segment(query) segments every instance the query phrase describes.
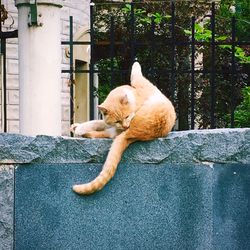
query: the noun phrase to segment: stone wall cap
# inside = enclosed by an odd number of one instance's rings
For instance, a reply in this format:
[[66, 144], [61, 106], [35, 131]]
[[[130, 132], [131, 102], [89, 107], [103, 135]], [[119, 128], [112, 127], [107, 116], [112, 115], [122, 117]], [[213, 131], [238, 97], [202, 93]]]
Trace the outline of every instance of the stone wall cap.
[[[221, 164], [232, 163], [237, 163], [250, 164], [250, 128], [243, 128], [241, 129], [224, 129], [202, 130], [195, 130], [172, 132], [166, 137], [147, 142], [137, 142], [131, 145], [124, 154], [122, 158], [122, 162], [131, 163], [140, 163], [144, 164], [151, 163], [203, 163], [211, 167], [215, 163]], [[111, 139], [89, 139], [81, 138], [59, 137], [40, 135], [33, 137], [15, 134], [0, 133], [0, 164], [44, 163], [98, 163], [102, 164], [105, 160], [112, 141]]]

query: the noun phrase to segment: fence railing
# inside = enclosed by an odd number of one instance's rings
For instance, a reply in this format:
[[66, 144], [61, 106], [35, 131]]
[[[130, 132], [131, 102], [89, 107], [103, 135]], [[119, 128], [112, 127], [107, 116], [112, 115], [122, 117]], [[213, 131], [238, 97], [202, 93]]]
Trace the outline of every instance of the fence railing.
[[2, 132], [7, 132], [7, 71], [6, 62], [7, 64], [6, 58], [7, 60], [6, 53], [6, 47], [7, 39], [13, 38], [17, 38], [18, 36], [18, 32], [17, 30], [9, 31], [2, 31], [2, 22], [7, 18], [6, 11], [3, 4], [2, 6], [0, 3], [1, 7], [0, 14], [0, 41], [1, 39], [0, 48], [0, 72], [1, 78], [0, 78], [1, 108], [0, 110], [1, 114], [1, 126], [0, 130], [4, 131]]
[[[143, 3], [130, 2], [126, 3], [110, 2], [106, 4], [112, 7], [109, 18], [100, 21], [100, 13], [108, 17], [108, 12], [103, 9], [104, 4], [90, 3], [90, 41], [85, 42], [73, 41], [73, 17], [70, 17], [70, 39], [61, 43], [70, 47], [70, 68], [61, 73], [69, 73], [71, 82], [73, 82], [73, 73], [89, 74], [90, 94], [90, 119], [93, 119], [94, 109], [94, 95], [99, 92], [94, 89], [94, 73], [99, 74], [99, 83], [100, 89], [108, 84], [108, 89], [120, 84], [128, 83], [130, 68], [134, 60], [138, 58], [144, 69], [144, 74], [166, 94], [175, 105], [178, 115], [179, 125], [178, 129], [213, 128], [227, 126], [234, 127], [234, 110], [241, 100], [240, 89], [249, 83], [250, 70], [248, 65], [237, 62], [236, 48], [248, 48], [250, 41], [240, 41], [236, 35], [237, 18], [233, 15], [226, 21], [230, 23], [230, 33], [225, 37], [217, 35], [216, 18], [217, 8], [215, 2], [211, 3], [211, 8], [202, 16], [190, 16], [190, 23], [189, 28], [181, 28], [178, 23], [180, 19], [176, 12], [177, 8], [175, 2], [171, 1], [168, 7], [168, 14], [165, 19], [161, 16], [161, 24], [157, 18], [155, 12], [145, 20], [148, 29], [144, 33], [137, 30], [142, 28], [140, 13], [148, 13], [143, 7]], [[90, 64], [88, 70], [74, 70], [74, 63], [73, 46], [90, 45]], [[73, 122], [74, 106], [73, 96], [74, 88], [71, 83], [71, 123]], [[118, 23], [118, 17], [113, 13], [116, 9], [120, 11], [118, 15], [124, 15], [124, 25]], [[203, 25], [207, 27], [201, 31], [197, 30]], [[205, 24], [201, 22], [201, 18], [208, 20]], [[161, 26], [165, 30], [168, 26], [168, 31], [160, 31]], [[105, 22], [104, 27], [100, 28], [101, 22]], [[226, 98], [221, 97], [225, 91]], [[226, 54], [224, 62], [222, 57]], [[161, 51], [166, 51], [165, 55]], [[161, 55], [163, 59], [161, 65]]]

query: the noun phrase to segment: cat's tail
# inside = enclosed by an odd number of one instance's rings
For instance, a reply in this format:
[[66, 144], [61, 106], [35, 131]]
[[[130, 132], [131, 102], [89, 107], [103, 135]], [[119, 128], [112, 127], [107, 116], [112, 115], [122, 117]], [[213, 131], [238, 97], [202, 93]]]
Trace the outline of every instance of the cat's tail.
[[141, 64], [140, 66], [139, 62], [136, 61], [132, 66], [131, 73], [131, 79], [130, 79], [132, 83], [136, 78], [141, 77], [142, 77]]
[[119, 134], [114, 140], [112, 144], [106, 160], [104, 164], [103, 168], [99, 175], [92, 181], [88, 183], [84, 184], [76, 185], [73, 186], [73, 191], [79, 194], [84, 195], [88, 195], [100, 190], [107, 184], [114, 175], [116, 171], [118, 165], [121, 159], [122, 154], [125, 150], [132, 142], [132, 141], [127, 140], [124, 133]]

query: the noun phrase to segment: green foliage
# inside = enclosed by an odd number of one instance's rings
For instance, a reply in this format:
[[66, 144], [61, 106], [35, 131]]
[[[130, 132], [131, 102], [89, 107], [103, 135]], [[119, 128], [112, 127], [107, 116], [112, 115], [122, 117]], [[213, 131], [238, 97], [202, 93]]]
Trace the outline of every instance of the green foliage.
[[[105, 99], [108, 94], [109, 94], [110, 90], [117, 86], [117, 82], [118, 83], [121, 81], [114, 72], [118, 69], [119, 69], [119, 60], [116, 58], [112, 59], [108, 58], [105, 59], [101, 59], [96, 65], [100, 73], [99, 76], [99, 82], [101, 83], [98, 87], [98, 93], [99, 103], [102, 103]], [[114, 82], [112, 86], [112, 73], [113, 75], [113, 80]], [[113, 74], [112, 72], [113, 70]]]
[[[211, 30], [204, 28], [201, 24], [197, 24], [196, 22], [195, 26], [195, 30], [194, 37], [196, 41], [204, 41], [208, 42], [212, 38], [212, 34]], [[192, 35], [192, 34], [191, 30], [184, 29], [184, 33], [187, 35]]]
[[[212, 31], [209, 29], [205, 28], [200, 24], [195, 23], [195, 30], [194, 37], [196, 41], [204, 41], [208, 42], [211, 41], [212, 35]], [[250, 64], [250, 56], [246, 55], [246, 53], [241, 47], [237, 46], [235, 46], [235, 53], [234, 51], [235, 56], [239, 61], [239, 63], [244, 64]], [[215, 35], [215, 41], [224, 41], [229, 40], [229, 36], [225, 35]], [[224, 45], [219, 45], [219, 47], [228, 51], [229, 52], [233, 51], [232, 50], [232, 45], [228, 45], [226, 44]], [[184, 33], [189, 36], [193, 34], [192, 33], [191, 30], [184, 29]]]
[[[249, 28], [250, 22], [250, 1], [248, 0], [221, 0], [217, 15], [220, 18], [218, 24], [220, 28], [225, 30], [223, 31], [230, 30], [231, 26], [230, 18], [234, 15], [237, 21], [236, 24], [236, 33], [237, 37], [241, 39], [242, 41], [246, 41], [250, 39], [250, 32], [245, 32], [250, 29]], [[234, 6], [235, 10], [235, 14], [234, 12], [230, 12], [230, 7], [231, 7]]]
[[[179, 130], [188, 129], [190, 125], [190, 94], [191, 74], [182, 72], [190, 72], [191, 58], [191, 46], [175, 46], [174, 51], [171, 43], [172, 39], [171, 26], [171, 8], [167, 1], [147, 1], [134, 3], [134, 10], [135, 28], [131, 29], [131, 5], [126, 3], [116, 4], [96, 4], [94, 25], [95, 33], [94, 61], [100, 71], [99, 78], [99, 91], [100, 103], [104, 99], [111, 89], [119, 85], [128, 83], [130, 70], [132, 63], [132, 55], [134, 52], [142, 66], [144, 75], [155, 84], [173, 101], [178, 114]], [[232, 47], [226, 44], [231, 38], [231, 23], [230, 19], [233, 14], [228, 10], [233, 3], [233, 0], [223, 0], [216, 4], [216, 30], [215, 41], [225, 41], [225, 45], [216, 46], [216, 58], [215, 62], [216, 74], [215, 82], [216, 86], [215, 94], [216, 98], [215, 109], [216, 122], [218, 127], [226, 127], [228, 122], [224, 115], [230, 113], [232, 105], [232, 89], [234, 89], [234, 104], [238, 106], [242, 99], [241, 89], [249, 83], [249, 49], [245, 46], [235, 46], [235, 69], [238, 74], [232, 74], [231, 55]], [[211, 4], [197, 0], [189, 1], [181, 0], [175, 2], [176, 9], [175, 28], [175, 40], [184, 43], [189, 41], [191, 33], [191, 16], [195, 16], [197, 20], [204, 20], [204, 16], [210, 11]], [[195, 72], [195, 123], [201, 128], [209, 128], [210, 124], [211, 104], [211, 75], [207, 73], [199, 73]], [[195, 50], [195, 68], [208, 73], [211, 69], [211, 43], [212, 33], [210, 27], [210, 22], [204, 22], [202, 27], [198, 22], [195, 26], [195, 41], [205, 41], [208, 45], [196, 45]], [[242, 27], [246, 27], [246, 23], [236, 21], [237, 28], [236, 41], [241, 40], [241, 34], [249, 33], [247, 28], [244, 32]], [[114, 38], [112, 58], [110, 53], [112, 49], [109, 40], [111, 36], [110, 29], [110, 16], [114, 16]], [[136, 41], [136, 47], [131, 43], [132, 33]], [[175, 64], [173, 65], [171, 59], [174, 52]], [[170, 70], [174, 67], [176, 74], [172, 75]], [[237, 20], [243, 17], [235, 13]], [[112, 77], [114, 84], [110, 84]], [[244, 1], [238, 0], [237, 3]]]
[[234, 114], [235, 118], [235, 127], [250, 127], [250, 86], [242, 89], [243, 100], [242, 101], [237, 107]]
[[[139, 8], [134, 8], [134, 14], [136, 18], [137, 23], [142, 24], [146, 23], [147, 24], [151, 24], [152, 22], [152, 21], [157, 24], [160, 24], [164, 19], [168, 19], [171, 18], [171, 15], [162, 15], [162, 14], [158, 12], [152, 13], [147, 12], [145, 9]], [[131, 6], [130, 4], [126, 4], [125, 7], [122, 8], [122, 10], [125, 14], [129, 14], [130, 16], [131, 10]]]

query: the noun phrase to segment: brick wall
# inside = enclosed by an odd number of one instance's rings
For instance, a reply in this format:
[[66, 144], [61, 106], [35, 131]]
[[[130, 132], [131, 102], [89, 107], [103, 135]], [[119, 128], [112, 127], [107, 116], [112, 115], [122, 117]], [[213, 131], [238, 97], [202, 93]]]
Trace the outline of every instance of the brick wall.
[[[7, 44], [7, 114], [7, 126], [8, 132], [13, 133], [19, 133], [19, 93], [18, 70], [18, 39], [8, 39]], [[63, 7], [61, 10], [61, 40], [69, 40], [69, 16], [72, 15], [74, 20], [74, 32], [80, 28], [81, 26], [89, 24], [89, 0], [62, 0]], [[62, 135], [69, 135], [69, 125], [70, 127], [69, 118], [69, 89], [68, 82], [69, 74], [62, 74], [62, 89], [61, 93], [62, 99]], [[14, 4], [14, 0], [2, 0], [2, 2], [9, 13], [9, 18], [5, 22], [3, 27], [3, 31], [17, 29], [18, 23], [18, 18], [17, 9]], [[62, 68], [68, 68], [69, 61], [65, 54], [65, 46], [62, 46]], [[1, 123], [1, 111], [0, 114], [0, 133], [2, 128]], [[2, 101], [0, 96], [0, 109], [1, 107]], [[0, 90], [1, 92], [1, 85]]]

